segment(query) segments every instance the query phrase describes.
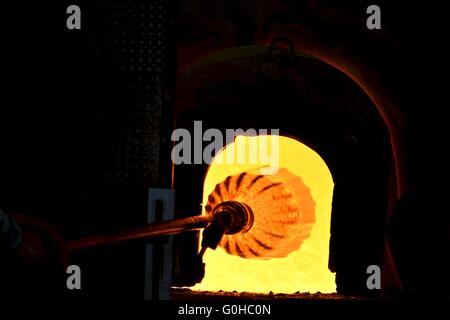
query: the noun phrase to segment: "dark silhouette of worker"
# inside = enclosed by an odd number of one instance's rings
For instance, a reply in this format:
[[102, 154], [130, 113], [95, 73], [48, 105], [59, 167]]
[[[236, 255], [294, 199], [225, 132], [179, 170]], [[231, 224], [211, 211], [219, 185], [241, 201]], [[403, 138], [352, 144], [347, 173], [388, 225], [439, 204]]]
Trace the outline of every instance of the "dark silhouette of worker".
[[51, 297], [62, 297], [65, 287], [65, 267], [67, 263], [67, 256], [62, 238], [55, 228], [41, 221], [19, 214], [10, 214], [0, 209], [0, 296], [4, 297], [25, 299], [29, 298], [36, 299]]
[[392, 215], [387, 232], [388, 239], [402, 284], [404, 292], [414, 296], [425, 297], [450, 297], [450, 216], [444, 205], [445, 200], [449, 197], [432, 183], [412, 188], [400, 199]]

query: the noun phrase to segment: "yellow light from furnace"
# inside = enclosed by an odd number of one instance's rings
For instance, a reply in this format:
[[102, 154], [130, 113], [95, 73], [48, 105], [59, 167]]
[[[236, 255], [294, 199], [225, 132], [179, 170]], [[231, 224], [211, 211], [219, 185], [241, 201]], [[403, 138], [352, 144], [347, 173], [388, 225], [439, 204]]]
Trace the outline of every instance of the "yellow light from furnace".
[[[261, 260], [247, 259], [227, 254], [220, 246], [215, 250], [207, 250], [204, 256], [204, 261], [206, 265], [205, 276], [201, 283], [195, 286], [194, 290], [254, 292], [267, 293], [271, 291], [276, 293], [315, 292], [329, 293], [336, 292], [335, 275], [329, 271], [328, 266], [330, 231], [332, 197], [334, 184], [331, 174], [326, 164], [317, 153], [297, 140], [281, 136], [255, 136], [251, 137], [243, 136], [238, 136], [235, 141], [227, 146], [215, 157], [210, 166], [204, 183], [203, 206], [207, 203], [209, 194], [213, 191], [215, 186], [229, 176], [253, 170], [269, 165], [287, 169], [292, 173], [300, 177], [309, 188], [316, 205], [315, 210], [316, 222], [312, 228], [309, 238], [305, 240], [299, 249], [291, 253], [286, 258], [275, 258], [268, 260]], [[237, 159], [237, 151], [254, 152], [255, 140], [266, 143], [278, 138], [278, 149], [270, 148], [271, 144], [267, 144], [268, 148], [265, 152], [278, 152], [278, 158], [276, 162], [270, 163], [257, 162], [247, 163], [238, 162], [230, 163], [229, 159]], [[275, 159], [274, 154], [268, 153], [272, 156], [264, 159]], [[265, 147], [261, 143], [258, 148]]]

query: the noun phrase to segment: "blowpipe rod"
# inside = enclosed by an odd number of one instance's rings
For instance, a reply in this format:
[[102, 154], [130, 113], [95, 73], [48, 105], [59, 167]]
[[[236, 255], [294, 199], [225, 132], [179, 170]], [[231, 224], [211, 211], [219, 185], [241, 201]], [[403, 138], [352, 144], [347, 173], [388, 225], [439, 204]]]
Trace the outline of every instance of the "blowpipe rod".
[[145, 226], [133, 229], [121, 231], [116, 233], [99, 235], [88, 237], [82, 239], [70, 241], [68, 243], [68, 250], [75, 250], [93, 247], [108, 245], [131, 240], [145, 239], [154, 237], [181, 233], [182, 232], [199, 230], [206, 227], [214, 219], [212, 215], [203, 215], [201, 216], [196, 216], [149, 224]]

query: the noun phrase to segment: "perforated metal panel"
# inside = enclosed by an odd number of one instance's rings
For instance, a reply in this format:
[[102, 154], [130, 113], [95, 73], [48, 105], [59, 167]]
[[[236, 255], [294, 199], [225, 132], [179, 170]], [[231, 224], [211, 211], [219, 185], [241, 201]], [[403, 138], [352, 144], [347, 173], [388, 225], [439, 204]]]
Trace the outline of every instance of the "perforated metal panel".
[[158, 184], [159, 179], [161, 127], [168, 126], [162, 122], [164, 104], [163, 97], [165, 82], [168, 73], [167, 68], [173, 68], [174, 62], [168, 62], [168, 52], [171, 48], [168, 34], [173, 21], [173, 12], [169, 12], [167, 1], [157, 0], [110, 1], [105, 0], [92, 4], [86, 4], [87, 8], [83, 26], [84, 35], [78, 39], [78, 50], [89, 58], [90, 69], [86, 68], [90, 76], [94, 75], [100, 88], [93, 93], [96, 97], [85, 102], [91, 105], [88, 115], [93, 109], [95, 114], [93, 135], [98, 137], [98, 146], [93, 146], [98, 163], [91, 171], [91, 175], [102, 184], [118, 186], [145, 187]]
[[[81, 128], [82, 151], [86, 172], [80, 175], [87, 175], [81, 186], [83, 190], [83, 208], [80, 212], [86, 219], [77, 219], [87, 234], [91, 234], [135, 226], [146, 222], [148, 187], [167, 187], [162, 182], [162, 177], [170, 171], [171, 163], [166, 160], [168, 149], [166, 142], [171, 140], [167, 135], [172, 117], [172, 108], [165, 99], [175, 82], [174, 39], [171, 32], [174, 14], [169, 7], [172, 1], [152, 0], [87, 0], [80, 3], [82, 14], [82, 29], [79, 33], [67, 32], [65, 39], [76, 64], [69, 71], [77, 74], [82, 83], [73, 83], [80, 93], [72, 107], [80, 114], [80, 124], [86, 127]], [[87, 285], [87, 291], [100, 291], [104, 295], [134, 295], [138, 299], [142, 299], [144, 279], [143, 269], [137, 266], [144, 266], [143, 243], [129, 243], [117, 248], [107, 258], [99, 256], [82, 258], [82, 263], [88, 261], [86, 269], [92, 269], [89, 279], [93, 281]]]

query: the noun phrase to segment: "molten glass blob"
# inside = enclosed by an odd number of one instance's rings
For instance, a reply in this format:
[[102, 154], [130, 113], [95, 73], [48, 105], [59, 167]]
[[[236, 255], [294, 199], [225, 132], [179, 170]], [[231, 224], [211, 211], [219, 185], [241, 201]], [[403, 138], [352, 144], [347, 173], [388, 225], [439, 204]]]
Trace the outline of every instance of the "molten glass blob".
[[218, 184], [208, 198], [208, 202], [205, 208], [206, 214], [211, 214], [216, 206], [220, 203], [231, 200], [246, 204], [251, 208], [254, 216], [253, 225], [248, 231], [224, 236], [219, 244], [227, 253], [245, 258], [261, 259], [276, 258], [283, 258], [293, 251], [298, 250], [303, 241], [309, 237], [311, 229], [315, 221], [314, 214], [315, 205], [310, 192], [300, 178], [292, 174], [287, 169], [281, 168], [276, 174], [267, 176], [246, 172], [233, 176], [229, 176], [222, 182]]
[[[259, 136], [251, 137], [239, 136], [216, 156], [210, 166], [204, 185], [204, 214], [209, 214], [218, 203], [229, 200], [242, 202], [251, 207], [254, 213], [254, 221], [252, 226], [247, 232], [224, 236], [217, 251], [207, 250], [204, 256], [206, 267], [205, 276], [202, 282], [194, 287], [194, 290], [259, 292], [266, 293], [270, 291], [277, 293], [316, 292], [330, 293], [335, 291], [335, 276], [328, 269], [332, 193], [334, 184], [329, 169], [317, 153], [296, 140], [281, 136]], [[259, 159], [255, 162], [249, 152], [255, 152], [255, 145], [272, 153], [270, 158]], [[270, 176], [266, 174], [271, 170], [261, 170], [268, 167], [277, 167]], [[277, 139], [277, 148], [266, 149], [276, 144], [270, 144], [271, 139]], [[242, 152], [246, 152], [247, 158], [253, 161], [242, 161]]]

